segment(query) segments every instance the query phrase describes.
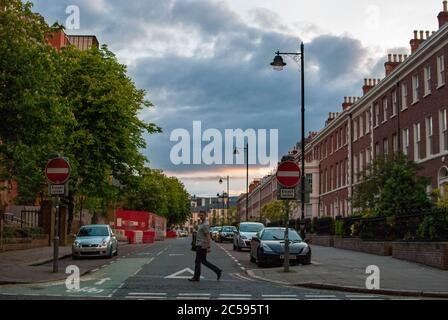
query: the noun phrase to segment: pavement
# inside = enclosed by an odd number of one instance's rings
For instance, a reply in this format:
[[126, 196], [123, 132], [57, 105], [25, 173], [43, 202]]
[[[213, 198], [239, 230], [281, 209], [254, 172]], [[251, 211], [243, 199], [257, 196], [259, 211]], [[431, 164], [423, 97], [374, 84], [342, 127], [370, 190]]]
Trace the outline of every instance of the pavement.
[[[441, 270], [392, 258], [326, 247], [312, 246], [313, 257], [312, 265], [291, 267], [291, 273], [284, 273], [283, 268], [255, 269], [248, 271], [249, 275], [257, 279], [298, 286], [351, 292], [385, 294], [408, 296], [419, 296], [448, 298], [448, 271]], [[366, 281], [369, 274], [365, 273], [368, 266], [377, 266], [380, 271], [380, 290], [367, 290]]]
[[[72, 260], [69, 258], [61, 260], [61, 277], [42, 283], [18, 283], [0, 286], [0, 300], [93, 299], [142, 300], [307, 300], [361, 300], [424, 299], [424, 297], [404, 297], [399, 295], [393, 296], [374, 293], [358, 293], [329, 290], [325, 288], [312, 288], [296, 286], [300, 276], [299, 270], [309, 270], [324, 266], [326, 253], [317, 248], [313, 248], [315, 254], [314, 265], [305, 268], [293, 267], [294, 272], [287, 275], [280, 273], [278, 269], [259, 269], [249, 261], [248, 251], [238, 252], [232, 250], [232, 244], [227, 243], [223, 244], [213, 243], [211, 252], [208, 256], [208, 260], [222, 269], [224, 274], [219, 282], [215, 274], [203, 266], [201, 282], [192, 283], [187, 280], [193, 276], [195, 254], [190, 247], [191, 238], [170, 239], [152, 244], [121, 246], [120, 255], [113, 259]], [[78, 287], [71, 282], [72, 286], [67, 286], [66, 280], [74, 279], [64, 273], [65, 267], [70, 265], [79, 267], [81, 275]], [[35, 267], [40, 272], [34, 272], [40, 276], [51, 272], [51, 262]], [[340, 260], [349, 265], [353, 260], [340, 255]], [[362, 266], [354, 268], [361, 274]], [[338, 272], [333, 274], [340, 276]]]
[[[0, 285], [11, 284], [18, 284], [41, 283], [65, 279], [67, 275], [65, 272], [67, 266], [73, 263], [71, 257], [71, 246], [65, 247], [59, 246], [59, 273], [53, 273], [53, 247], [46, 247], [4, 252], [0, 253]], [[81, 275], [85, 274], [92, 270], [105, 264], [105, 260], [89, 259], [79, 263]], [[120, 243], [120, 250], [122, 249], [126, 252], [132, 250], [139, 250], [138, 246], [133, 247], [124, 243]]]

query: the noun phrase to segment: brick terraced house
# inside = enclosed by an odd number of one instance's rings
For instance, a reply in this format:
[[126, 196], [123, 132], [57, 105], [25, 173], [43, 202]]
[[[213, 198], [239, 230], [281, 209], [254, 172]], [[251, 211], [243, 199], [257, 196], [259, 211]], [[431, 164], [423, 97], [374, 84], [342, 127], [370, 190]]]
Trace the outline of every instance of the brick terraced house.
[[[389, 54], [385, 66], [385, 79], [364, 79], [363, 97], [345, 97], [340, 112], [330, 113], [323, 129], [318, 133], [310, 133], [306, 147], [306, 178], [312, 185], [311, 201], [306, 206], [306, 217], [329, 216], [346, 216], [351, 214], [357, 209], [352, 207], [350, 200], [358, 180], [358, 175], [376, 156], [400, 151], [422, 166], [421, 175], [431, 178], [431, 189], [438, 188], [448, 183], [448, 91], [446, 74], [448, 55], [448, 1], [443, 1], [443, 11], [438, 14], [439, 30], [434, 32], [426, 31], [415, 31], [410, 43], [411, 51], [410, 56], [399, 54]], [[249, 199], [257, 198], [257, 201], [249, 201], [249, 216], [257, 217], [263, 205], [276, 198], [276, 186], [275, 175], [263, 179], [249, 194]], [[300, 165], [301, 148], [297, 146], [290, 153]], [[243, 193], [237, 207], [245, 209]], [[299, 208], [294, 214], [294, 218], [300, 218]], [[239, 210], [240, 216], [244, 221], [243, 210]]]

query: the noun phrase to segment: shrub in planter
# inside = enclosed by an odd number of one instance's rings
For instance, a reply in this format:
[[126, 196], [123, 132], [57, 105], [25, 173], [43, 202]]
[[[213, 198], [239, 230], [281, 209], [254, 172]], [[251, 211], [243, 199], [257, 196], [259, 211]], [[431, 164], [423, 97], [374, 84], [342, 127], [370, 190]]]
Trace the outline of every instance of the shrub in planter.
[[392, 234], [392, 227], [388, 224], [386, 219], [376, 219], [374, 220], [361, 220], [359, 224], [359, 235], [362, 240], [375, 240], [382, 241], [389, 240]]
[[439, 241], [448, 240], [447, 228], [448, 228], [446, 220], [444, 216], [439, 214], [429, 215], [424, 218], [422, 222], [419, 226], [417, 232], [417, 237], [422, 240]]
[[335, 223], [335, 235], [342, 237], [344, 237], [344, 224], [345, 224], [343, 220], [336, 220]]

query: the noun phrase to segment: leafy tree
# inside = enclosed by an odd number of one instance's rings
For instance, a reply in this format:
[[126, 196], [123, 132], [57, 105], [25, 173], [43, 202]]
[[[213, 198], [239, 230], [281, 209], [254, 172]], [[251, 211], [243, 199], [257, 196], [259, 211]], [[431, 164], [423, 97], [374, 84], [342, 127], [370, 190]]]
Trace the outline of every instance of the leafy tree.
[[418, 176], [419, 166], [414, 162], [408, 160], [407, 156], [400, 154], [394, 154], [392, 155], [379, 157], [360, 174], [361, 183], [356, 186], [353, 201], [354, 207], [366, 211], [371, 210], [375, 216], [393, 216], [405, 212], [429, 207], [432, 204], [426, 192], [429, 181], [427, 178]]
[[45, 22], [42, 16], [31, 11], [33, 5], [29, 2], [23, 3], [19, 0], [2, 0], [0, 14], [0, 112], [1, 116], [0, 127], [0, 163], [1, 179], [12, 179], [18, 181], [19, 191], [19, 200], [23, 203], [33, 203], [37, 193], [43, 189], [46, 184], [43, 169], [48, 157], [61, 149], [64, 139], [64, 128], [71, 125], [72, 117], [67, 107], [60, 98], [62, 77], [59, 71], [58, 53], [47, 44], [46, 37], [52, 30]]
[[[73, 47], [63, 48], [61, 55], [63, 80], [62, 93], [75, 121], [74, 125], [66, 128], [66, 135], [65, 155], [69, 157], [73, 168], [70, 201], [74, 201], [75, 195], [106, 199], [106, 203], [113, 201], [118, 201], [120, 195], [118, 184], [124, 184], [129, 183], [132, 176], [142, 170], [146, 159], [139, 151], [147, 146], [142, 135], [146, 132], [151, 134], [162, 131], [159, 127], [151, 123], [146, 123], [138, 118], [138, 114], [145, 108], [149, 108], [153, 105], [145, 99], [146, 91], [137, 89], [134, 83], [126, 74], [126, 67], [118, 62], [114, 54], [104, 46], [99, 49], [94, 47], [83, 52]], [[69, 213], [69, 227], [73, 216], [73, 209]], [[112, 184], [112, 179], [118, 183]]]
[[[269, 220], [270, 222], [274, 222], [285, 221], [285, 217], [286, 201], [277, 200], [269, 203], [263, 206], [262, 211], [262, 217], [264, 221]], [[297, 207], [297, 205], [298, 205], [296, 201], [289, 201], [290, 205], [290, 213], [294, 211]]]

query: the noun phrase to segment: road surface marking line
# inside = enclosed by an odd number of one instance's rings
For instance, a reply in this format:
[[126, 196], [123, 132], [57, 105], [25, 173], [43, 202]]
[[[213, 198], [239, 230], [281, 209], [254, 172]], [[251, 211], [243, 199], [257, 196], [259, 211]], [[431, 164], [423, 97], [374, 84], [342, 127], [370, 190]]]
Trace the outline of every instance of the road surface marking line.
[[295, 298], [298, 296], [296, 295], [280, 295], [282, 294], [277, 295], [273, 294], [274, 295], [262, 295], [262, 297], [271, 298], [281, 298], [279, 297]]
[[220, 300], [251, 300], [251, 298], [245, 298], [241, 297], [243, 298], [229, 297], [221, 297], [217, 299]]
[[211, 296], [211, 294], [205, 293], [180, 293], [177, 295], [182, 296]]
[[338, 301], [342, 299], [334, 298], [308, 298], [305, 300], [314, 301], [331, 301], [335, 300], [334, 301], [338, 300]]
[[142, 300], [149, 299], [162, 300], [166, 300], [166, 297], [164, 297], [158, 296], [160, 297], [152, 296], [126, 296], [125, 299], [133, 299]]
[[336, 295], [305, 295], [305, 297], [310, 298], [336, 298]]
[[141, 293], [135, 292], [137, 293], [128, 293], [128, 295], [134, 295], [139, 296], [137, 295], [152, 296], [165, 296], [168, 294], [166, 293]]
[[99, 270], [100, 269], [94, 269], [90, 272], [95, 272]]
[[121, 283], [119, 287], [117, 288], [120, 289], [125, 285], [125, 284], [126, 283]]
[[301, 299], [296, 298], [264, 298], [261, 300], [270, 301], [297, 301]]
[[379, 298], [381, 297], [371, 296], [366, 295], [368, 296], [356, 295], [347, 295], [344, 297], [351, 298], [369, 298], [367, 299], [372, 298]]
[[252, 297], [252, 295], [250, 294], [220, 294], [220, 296], [225, 297]]
[[140, 268], [133, 274], [134, 276], [137, 275], [141, 270], [142, 272], [142, 268]]
[[320, 265], [322, 264], [316, 261], [312, 261], [310, 262], [314, 265]]
[[238, 262], [237, 264], [238, 266], [242, 266], [242, 264]]
[[210, 300], [210, 297], [190, 297], [184, 296], [186, 297], [176, 297], [176, 300]]

